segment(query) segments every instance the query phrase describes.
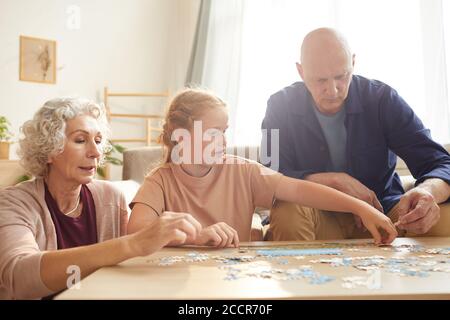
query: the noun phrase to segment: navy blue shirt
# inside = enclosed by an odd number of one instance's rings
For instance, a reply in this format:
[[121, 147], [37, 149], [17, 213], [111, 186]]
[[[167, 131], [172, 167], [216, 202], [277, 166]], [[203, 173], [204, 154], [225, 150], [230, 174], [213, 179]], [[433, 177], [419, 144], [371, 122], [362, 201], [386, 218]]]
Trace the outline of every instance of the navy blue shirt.
[[[397, 155], [403, 159], [416, 180], [416, 185], [430, 178], [439, 178], [450, 184], [450, 157], [447, 151], [439, 144], [433, 141], [430, 134], [408, 104], [402, 99], [394, 89], [379, 81], [367, 79], [361, 76], [353, 75], [344, 108], [346, 113], [345, 124], [347, 135], [346, 155], [347, 163], [346, 172], [375, 192], [386, 213], [395, 205], [404, 192], [399, 177], [395, 172]], [[268, 131], [266, 146], [263, 130], [263, 142], [261, 146], [262, 158], [276, 156], [271, 154], [271, 140], [270, 129], [279, 129], [279, 172], [291, 177], [302, 179], [308, 174], [326, 172], [331, 159], [326, 140], [313, 108], [312, 97], [303, 82], [297, 82], [281, 90], [270, 97], [262, 127]], [[263, 164], [271, 167], [271, 162]]]

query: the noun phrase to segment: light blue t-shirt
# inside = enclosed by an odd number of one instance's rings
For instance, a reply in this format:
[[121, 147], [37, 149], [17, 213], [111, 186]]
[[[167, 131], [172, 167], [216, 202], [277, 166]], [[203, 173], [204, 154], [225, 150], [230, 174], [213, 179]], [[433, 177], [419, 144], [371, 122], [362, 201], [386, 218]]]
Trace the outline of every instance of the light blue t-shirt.
[[333, 172], [345, 172], [347, 168], [346, 146], [347, 140], [347, 134], [345, 124], [345, 118], [346, 114], [344, 106], [340, 111], [332, 115], [328, 115], [322, 114], [315, 106], [314, 109], [315, 113], [320, 124], [329, 148], [331, 163], [329, 166], [329, 170]]

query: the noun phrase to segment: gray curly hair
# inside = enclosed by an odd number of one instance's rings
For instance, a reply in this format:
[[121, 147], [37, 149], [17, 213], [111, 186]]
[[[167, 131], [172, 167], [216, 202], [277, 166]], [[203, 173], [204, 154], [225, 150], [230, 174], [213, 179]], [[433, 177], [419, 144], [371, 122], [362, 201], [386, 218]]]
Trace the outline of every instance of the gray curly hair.
[[111, 146], [108, 140], [110, 133], [110, 129], [107, 120], [104, 106], [86, 99], [67, 97], [57, 98], [47, 101], [35, 114], [32, 120], [26, 121], [21, 128], [21, 132], [23, 136], [19, 141], [19, 147], [18, 154], [21, 160], [21, 163], [25, 170], [36, 177], [46, 176], [48, 172], [48, 159], [50, 155], [56, 155], [63, 152], [66, 140], [66, 121], [74, 118], [80, 115], [90, 115], [98, 121], [102, 137], [102, 142], [99, 148], [102, 153], [100, 161], [101, 166], [104, 162], [105, 153], [111, 151]]

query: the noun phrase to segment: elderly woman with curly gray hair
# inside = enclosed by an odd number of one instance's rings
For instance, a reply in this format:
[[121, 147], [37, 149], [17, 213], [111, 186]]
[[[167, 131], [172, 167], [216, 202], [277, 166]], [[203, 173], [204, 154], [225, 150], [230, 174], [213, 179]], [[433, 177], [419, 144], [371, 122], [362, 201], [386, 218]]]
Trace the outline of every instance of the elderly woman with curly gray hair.
[[73, 285], [68, 280], [74, 271], [79, 271], [79, 277], [83, 278], [101, 267], [116, 264], [131, 257], [149, 255], [167, 244], [178, 245], [195, 238], [201, 229], [200, 224], [189, 214], [166, 212], [150, 226], [137, 233], [127, 235], [128, 210], [124, 195], [110, 182], [94, 179], [97, 167], [103, 160], [104, 152], [108, 150], [108, 125], [103, 107], [91, 101], [75, 98], [58, 98], [46, 102], [36, 113], [33, 119], [23, 125], [19, 153], [22, 165], [35, 178], [0, 191], [0, 299], [35, 299], [51, 296]]

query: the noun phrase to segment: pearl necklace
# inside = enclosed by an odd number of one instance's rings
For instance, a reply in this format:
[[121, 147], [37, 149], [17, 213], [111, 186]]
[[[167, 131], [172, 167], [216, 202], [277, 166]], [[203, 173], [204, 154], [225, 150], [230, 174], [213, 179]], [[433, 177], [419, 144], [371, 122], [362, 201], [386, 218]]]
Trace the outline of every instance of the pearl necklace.
[[68, 216], [72, 213], [78, 209], [80, 202], [80, 195], [78, 195], [78, 197], [76, 205], [73, 209], [66, 213], [63, 212], [64, 215]]

